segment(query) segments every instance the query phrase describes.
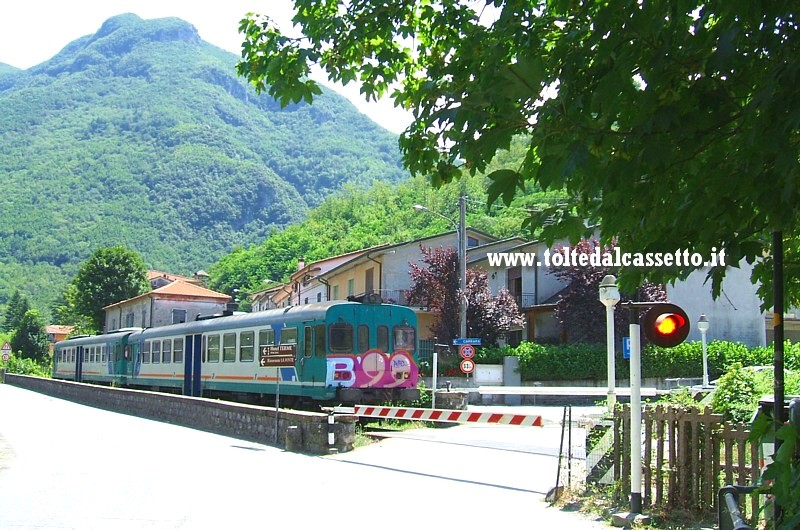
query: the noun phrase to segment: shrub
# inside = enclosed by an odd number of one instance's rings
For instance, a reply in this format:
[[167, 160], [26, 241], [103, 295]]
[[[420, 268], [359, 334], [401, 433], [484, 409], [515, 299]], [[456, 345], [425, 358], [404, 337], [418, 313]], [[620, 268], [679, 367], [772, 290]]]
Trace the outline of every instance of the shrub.
[[[492, 362], [482, 360], [481, 355], [487, 360], [509, 355], [519, 356], [522, 381], [551, 380], [605, 380], [607, 376], [607, 357], [605, 344], [585, 344], [555, 345], [524, 342], [515, 348], [509, 347], [493, 349], [486, 348], [477, 354], [478, 362]], [[702, 375], [702, 343], [698, 341], [684, 343], [672, 348], [663, 348], [651, 345], [646, 346], [642, 354], [642, 376], [662, 378], [673, 377], [698, 377]], [[773, 347], [748, 348], [745, 344], [723, 341], [711, 341], [707, 347], [710, 380], [716, 379], [734, 365], [749, 366], [771, 365], [773, 361]], [[785, 348], [785, 363], [787, 369], [800, 372], [800, 346], [787, 342]], [[616, 351], [615, 363], [617, 379], [626, 379], [629, 374], [629, 360], [623, 359], [621, 351]]]
[[47, 361], [40, 363], [32, 359], [20, 357], [12, 354], [8, 362], [3, 364], [7, 371], [9, 373], [42, 377], [51, 377], [51, 369], [49, 361]]

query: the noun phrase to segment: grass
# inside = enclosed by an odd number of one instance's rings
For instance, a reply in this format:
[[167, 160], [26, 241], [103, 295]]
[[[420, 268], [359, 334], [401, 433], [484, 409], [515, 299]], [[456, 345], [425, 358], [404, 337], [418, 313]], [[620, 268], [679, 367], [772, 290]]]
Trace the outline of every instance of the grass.
[[[605, 487], [589, 485], [583, 492], [565, 491], [555, 505], [566, 511], [580, 511], [591, 515], [600, 517], [604, 520], [609, 521], [614, 513], [624, 513], [629, 511], [629, 505], [614, 501], [614, 486]], [[656, 508], [646, 508], [642, 511], [652, 519], [649, 525], [636, 525], [636, 529], [649, 530], [695, 530], [716, 528], [716, 519], [685, 511], [672, 509], [668, 511], [660, 510]]]
[[365, 424], [359, 423], [356, 424], [356, 435], [354, 443], [354, 448], [367, 446], [377, 442], [376, 437], [370, 436], [366, 431], [370, 429], [385, 431], [395, 431], [399, 432], [416, 429], [431, 427], [433, 426], [433, 422], [413, 421], [406, 421], [394, 419], [388, 419], [384, 420], [368, 420]]

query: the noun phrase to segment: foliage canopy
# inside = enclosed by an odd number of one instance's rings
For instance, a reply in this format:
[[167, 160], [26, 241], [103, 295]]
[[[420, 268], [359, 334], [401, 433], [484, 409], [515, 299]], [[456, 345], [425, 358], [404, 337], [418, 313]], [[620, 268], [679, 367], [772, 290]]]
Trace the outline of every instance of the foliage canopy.
[[[265, 17], [250, 14], [239, 26], [245, 38], [239, 72], [282, 102], [312, 100], [319, 87], [307, 78], [312, 64], [320, 65], [332, 81], [359, 82], [367, 99], [391, 92], [396, 104], [412, 111], [415, 119], [400, 138], [405, 164], [413, 173], [431, 174], [435, 185], [453, 179], [463, 171], [484, 171], [497, 152], [522, 135], [529, 147], [523, 163], [492, 171], [489, 201], [501, 198], [507, 202], [533, 183], [545, 190], [565, 188], [571, 198], [569, 204], [542, 213], [556, 220], [545, 232], [549, 240], [564, 234], [576, 242], [585, 231], [584, 220], [601, 224], [604, 244], [616, 237], [619, 245], [629, 251], [669, 252], [686, 247], [706, 255], [725, 247], [732, 264], [761, 257], [769, 249], [769, 231], [782, 230], [794, 239], [800, 202], [799, 170], [800, 138], [800, 32], [796, 2], [702, 1], [620, 2], [545, 0], [430, 1], [412, 2], [295, 0], [295, 21], [304, 33], [300, 38], [287, 37]], [[624, 286], [636, 287], [646, 273], [657, 283], [690, 272], [686, 267], [671, 269], [627, 269], [620, 275]], [[719, 292], [724, 267], [711, 270], [715, 293]], [[768, 259], [759, 276], [769, 294]], [[798, 289], [789, 301], [798, 302]]]
[[122, 246], [101, 248], [94, 252], [91, 257], [82, 264], [77, 275], [73, 280], [74, 289], [69, 291], [75, 297], [72, 301], [76, 310], [90, 319], [96, 331], [104, 330], [105, 316], [104, 307], [139, 295], [148, 291], [150, 287], [144, 262], [138, 254]]

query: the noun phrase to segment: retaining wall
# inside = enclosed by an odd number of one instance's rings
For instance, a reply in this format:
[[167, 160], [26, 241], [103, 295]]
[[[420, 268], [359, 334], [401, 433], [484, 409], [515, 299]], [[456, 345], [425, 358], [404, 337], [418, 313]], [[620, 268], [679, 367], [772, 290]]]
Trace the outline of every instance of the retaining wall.
[[[94, 407], [197, 429], [278, 447], [286, 448], [287, 430], [291, 426], [289, 449], [314, 454], [326, 454], [332, 452], [345, 452], [354, 449], [356, 415], [336, 414], [332, 426], [328, 422], [328, 414], [280, 409], [276, 438], [275, 409], [271, 408], [209, 399], [137, 390], [115, 388], [79, 383], [12, 374], [5, 374], [5, 383], [59, 398]], [[328, 444], [330, 431], [334, 434], [332, 446]]]

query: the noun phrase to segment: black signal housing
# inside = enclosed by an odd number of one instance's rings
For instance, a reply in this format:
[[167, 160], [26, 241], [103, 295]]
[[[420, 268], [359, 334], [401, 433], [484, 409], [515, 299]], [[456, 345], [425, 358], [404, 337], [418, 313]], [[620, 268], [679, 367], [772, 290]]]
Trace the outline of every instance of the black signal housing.
[[663, 347], [673, 347], [678, 345], [686, 339], [690, 331], [690, 322], [687, 314], [682, 308], [674, 304], [668, 303], [659, 303], [650, 308], [644, 317], [642, 325], [646, 338], [653, 344]]

